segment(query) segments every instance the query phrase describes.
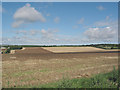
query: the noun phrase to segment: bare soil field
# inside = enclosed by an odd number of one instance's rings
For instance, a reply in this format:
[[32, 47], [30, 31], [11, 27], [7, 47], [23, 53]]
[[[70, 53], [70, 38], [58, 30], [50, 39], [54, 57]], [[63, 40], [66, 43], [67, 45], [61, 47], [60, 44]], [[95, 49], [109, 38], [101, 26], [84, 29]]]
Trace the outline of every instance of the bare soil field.
[[[30, 86], [39, 85], [44, 83], [53, 82], [57, 80], [59, 80], [63, 78], [63, 76], [67, 76], [71, 78], [89, 77], [95, 74], [108, 72], [112, 70], [114, 65], [117, 69], [118, 67], [118, 52], [114, 52], [114, 50], [107, 52], [105, 50], [99, 49], [101, 50], [96, 49], [92, 50], [95, 52], [90, 51], [93, 49], [91, 48], [85, 48], [85, 47], [80, 50], [77, 48], [74, 50], [72, 46], [70, 51], [67, 46], [66, 51], [64, 51], [66, 47], [54, 47], [54, 52], [51, 50], [51, 46], [50, 49], [50, 50], [44, 48], [38, 47], [28, 47], [30, 48], [26, 48], [23, 50], [18, 50], [13, 54], [3, 54], [2, 57], [3, 62], [2, 63], [2, 67], [3, 72], [2, 77], [2, 83], [3, 87], [9, 87]], [[60, 51], [61, 49], [60, 53], [55, 53], [58, 49], [56, 48], [59, 48]], [[75, 52], [76, 49], [76, 53], [65, 53], [69, 51], [70, 52], [74, 51]], [[82, 51], [83, 49], [83, 52], [78, 52], [78, 51]]]

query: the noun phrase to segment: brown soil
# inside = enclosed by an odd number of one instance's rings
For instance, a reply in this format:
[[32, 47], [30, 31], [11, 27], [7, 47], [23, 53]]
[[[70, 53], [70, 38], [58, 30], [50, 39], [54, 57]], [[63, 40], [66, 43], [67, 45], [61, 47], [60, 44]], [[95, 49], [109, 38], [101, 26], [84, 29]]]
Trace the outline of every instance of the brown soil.
[[9, 86], [24, 86], [34, 85], [34, 86], [39, 84], [40, 86], [40, 83], [46, 83], [61, 79], [66, 75], [72, 78], [88, 77], [95, 74], [100, 73], [104, 73], [113, 70], [113, 66], [115, 66], [117, 69], [118, 63], [118, 52], [113, 52], [115, 51], [109, 52], [89, 52], [63, 53], [55, 53], [51, 52], [39, 47], [30, 47], [32, 48], [27, 48], [23, 50], [17, 50], [15, 54], [3, 54], [2, 57], [3, 62], [2, 63], [3, 67], [2, 65], [3, 74], [2, 77], [3, 87], [8, 87], [8, 82], [10, 83]]
[[[44, 49], [40, 47], [28, 47], [24, 50], [18, 50], [14, 53], [16, 54], [3, 54], [2, 57], [3, 62], [5, 60], [17, 60], [23, 61], [31, 59], [40, 59], [45, 60], [54, 59], [58, 58], [56, 59], [64, 59], [79, 58], [86, 58], [90, 57], [103, 56], [109, 56], [113, 55], [112, 56], [117, 54], [117, 52], [115, 51], [110, 51], [112, 52], [108, 51], [101, 50], [101, 51], [96, 50], [96, 53], [95, 51], [93, 52], [70, 52], [58, 53], [54, 53], [50, 51]], [[15, 57], [15, 59], [12, 58], [12, 59], [11, 58], [11, 57]]]

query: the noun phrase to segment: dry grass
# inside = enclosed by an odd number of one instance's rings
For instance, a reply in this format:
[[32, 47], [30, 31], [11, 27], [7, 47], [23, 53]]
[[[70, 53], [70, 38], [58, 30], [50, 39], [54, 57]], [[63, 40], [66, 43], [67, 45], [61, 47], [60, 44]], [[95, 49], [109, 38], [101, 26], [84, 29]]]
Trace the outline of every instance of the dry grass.
[[[91, 76], [92, 74], [96, 74], [102, 72], [107, 72], [112, 70], [114, 65], [115, 66], [117, 67], [117, 63], [118, 59], [117, 56], [112, 57], [114, 58], [109, 57], [105, 57], [99, 56], [100, 57], [92, 58], [92, 57], [88, 59], [84, 60], [79, 58], [69, 59], [71, 60], [65, 59], [60, 59], [42, 60], [36, 60], [18, 61], [14, 60], [10, 61], [3, 61], [3, 87], [11, 87], [23, 86], [36, 85], [41, 83], [45, 83], [52, 82], [56, 80], [62, 79], [63, 76], [69, 76], [71, 78], [78, 78], [82, 77]], [[9, 86], [8, 84], [9, 81]]]
[[118, 51], [116, 50], [106, 50], [98, 48], [92, 47], [44, 47], [42, 48], [52, 52], [57, 53], [71, 52], [94, 52], [107, 51]]

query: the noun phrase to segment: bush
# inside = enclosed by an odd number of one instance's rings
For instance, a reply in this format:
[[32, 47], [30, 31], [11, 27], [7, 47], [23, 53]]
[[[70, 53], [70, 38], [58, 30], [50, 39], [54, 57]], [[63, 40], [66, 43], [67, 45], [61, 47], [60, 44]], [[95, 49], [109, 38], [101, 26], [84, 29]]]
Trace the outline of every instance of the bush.
[[69, 89], [72, 85], [74, 83], [69, 80], [70, 79], [63, 78], [62, 82], [61, 80], [60, 83], [56, 86], [59, 88], [68, 88], [69, 86]]
[[22, 49], [22, 46], [10, 46], [10, 49], [13, 50], [18, 49]]

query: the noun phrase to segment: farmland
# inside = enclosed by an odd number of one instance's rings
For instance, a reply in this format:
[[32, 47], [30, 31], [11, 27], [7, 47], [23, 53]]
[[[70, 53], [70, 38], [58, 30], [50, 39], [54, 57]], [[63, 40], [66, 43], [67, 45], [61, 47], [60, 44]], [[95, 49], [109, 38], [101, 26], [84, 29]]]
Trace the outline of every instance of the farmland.
[[39, 84], [44, 84], [54, 82], [60, 80], [64, 77], [69, 77], [70, 79], [77, 78], [86, 77], [90, 77], [97, 74], [109, 72], [113, 70], [113, 66], [116, 66], [114, 67], [118, 68], [118, 50], [116, 49], [108, 50], [92, 47], [25, 47], [25, 49], [23, 50], [16, 50], [14, 54], [3, 54], [2, 57], [2, 66], [3, 70], [2, 77], [2, 83], [3, 87], [23, 87], [28, 86], [26, 87], [41, 85]]

